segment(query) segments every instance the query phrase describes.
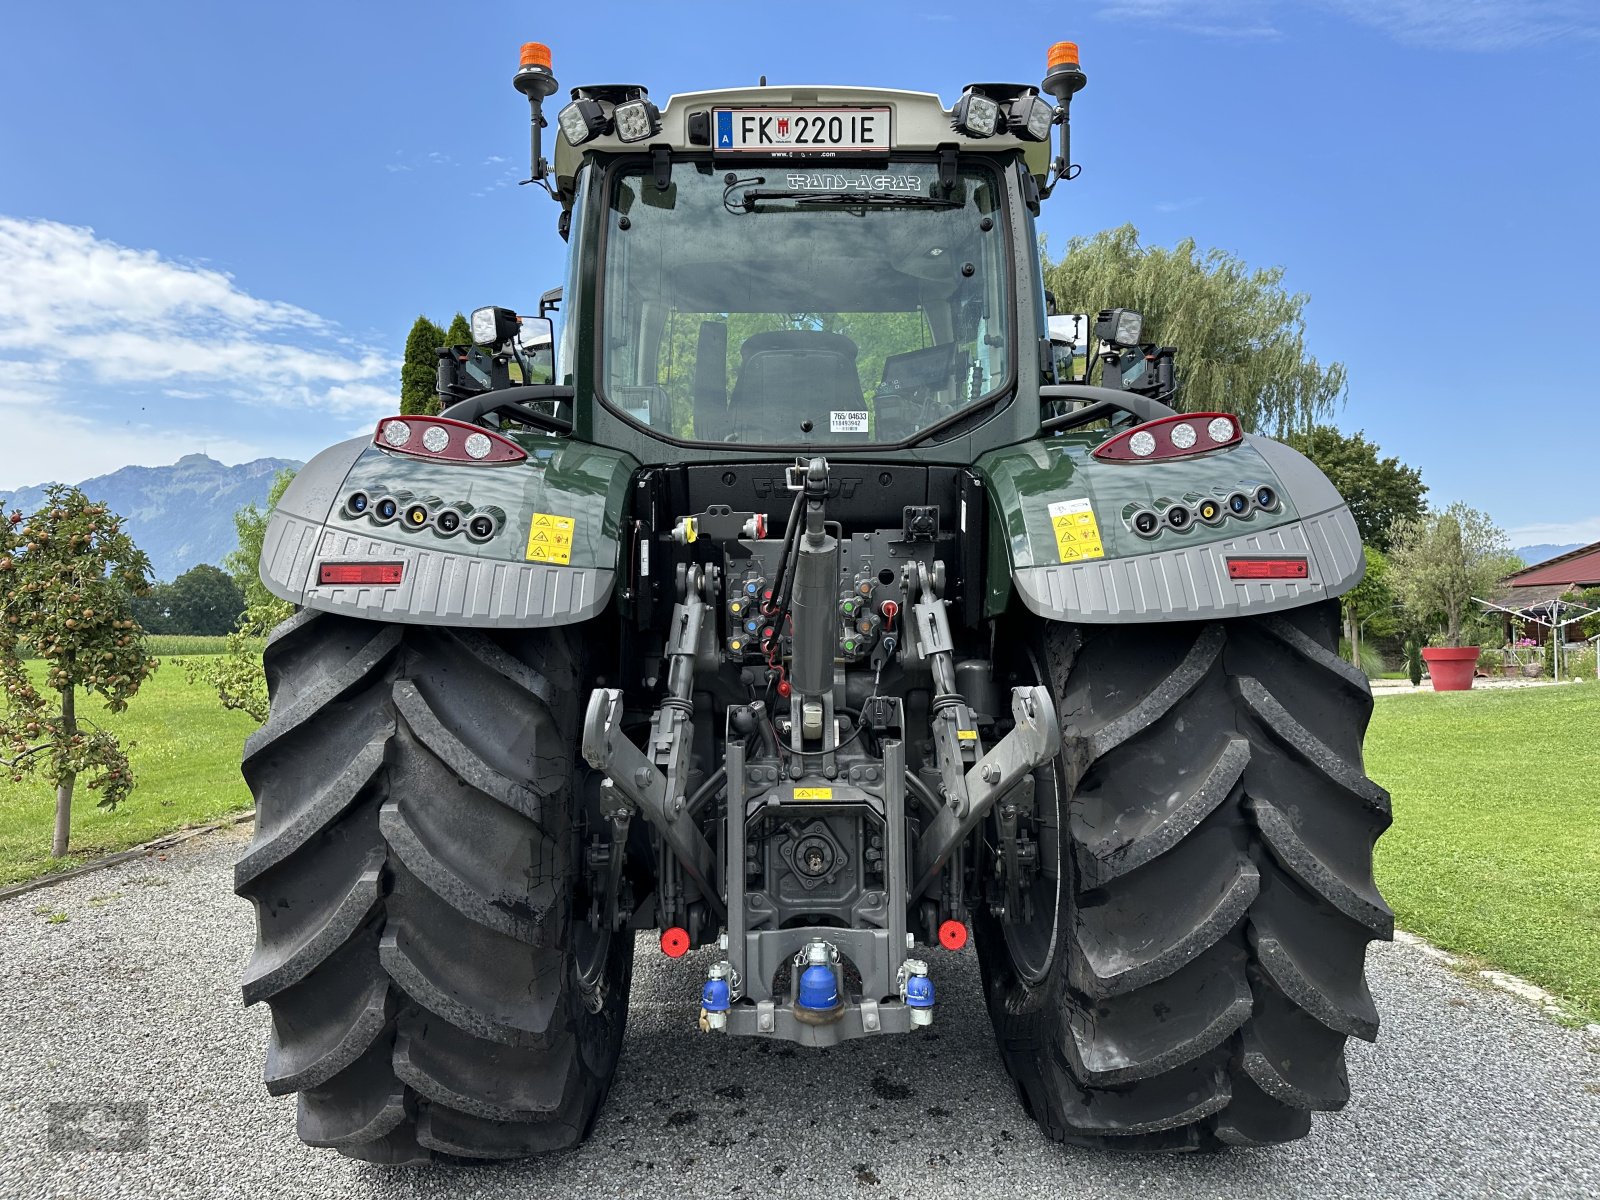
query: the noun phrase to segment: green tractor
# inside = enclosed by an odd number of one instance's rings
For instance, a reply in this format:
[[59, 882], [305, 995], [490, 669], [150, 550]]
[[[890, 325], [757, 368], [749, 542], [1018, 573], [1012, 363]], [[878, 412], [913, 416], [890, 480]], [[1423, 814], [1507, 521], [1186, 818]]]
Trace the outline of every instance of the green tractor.
[[1051, 337], [1034, 217], [1070, 167], [1067, 110], [1084, 81], [1075, 45], [1058, 44], [1042, 85], [974, 84], [949, 111], [934, 94], [845, 87], [758, 86], [676, 96], [659, 110], [641, 86], [578, 87], [558, 114], [553, 164], [543, 156], [544, 103], [557, 89], [546, 47], [528, 44], [514, 81], [532, 105], [532, 180], [556, 199], [570, 272], [528, 318], [498, 307], [473, 313], [474, 348], [441, 356], [441, 415], [396, 417], [315, 457], [272, 512], [259, 568], [266, 584], [299, 608], [266, 649], [272, 715], [244, 752], [259, 825], [236, 876], [259, 921], [243, 996], [272, 1010], [264, 1081], [272, 1094], [297, 1093], [300, 1138], [373, 1162], [511, 1158], [570, 1148], [588, 1135], [619, 1061], [638, 931], [683, 964], [685, 1033], [829, 1046], [848, 1039], [914, 1037], [939, 1018], [936, 990], [958, 955], [975, 951], [999, 1047], [1025, 1107], [1052, 1139], [1140, 1152], [1249, 1146], [1291, 1140], [1347, 1101], [1346, 1037], [1374, 1038], [1378, 1020], [1363, 975], [1366, 943], [1392, 931], [1370, 864], [1390, 803], [1361, 767], [1369, 686], [1337, 653], [1337, 598], [1362, 576], [1361, 539], [1342, 497], [1304, 457], [1218, 412], [1176, 412], [1171, 349], [1144, 344], [1137, 312], [1086, 314], [1077, 349]]

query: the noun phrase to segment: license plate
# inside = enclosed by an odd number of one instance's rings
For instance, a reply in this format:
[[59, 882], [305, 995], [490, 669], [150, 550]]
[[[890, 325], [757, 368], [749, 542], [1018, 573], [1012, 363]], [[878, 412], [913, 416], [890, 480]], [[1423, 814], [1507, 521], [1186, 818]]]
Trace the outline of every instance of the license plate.
[[842, 153], [887, 152], [890, 148], [890, 109], [882, 108], [746, 108], [713, 110], [714, 148], [719, 153], [758, 153], [776, 157], [799, 155], [834, 155]]

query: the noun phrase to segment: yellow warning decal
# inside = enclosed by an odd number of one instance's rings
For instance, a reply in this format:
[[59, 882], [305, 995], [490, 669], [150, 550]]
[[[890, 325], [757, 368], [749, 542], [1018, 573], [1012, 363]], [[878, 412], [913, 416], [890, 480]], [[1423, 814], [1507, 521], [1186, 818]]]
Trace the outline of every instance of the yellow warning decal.
[[800, 801], [833, 800], [833, 789], [829, 787], [795, 787], [794, 792], [794, 800]]
[[1060, 561], [1064, 563], [1103, 558], [1105, 552], [1091, 501], [1087, 498], [1051, 503], [1048, 509]]
[[962, 741], [976, 741], [978, 737], [977, 730], [958, 729], [957, 732], [958, 739]]
[[573, 517], [536, 512], [531, 523], [525, 558], [529, 561], [561, 565], [568, 565], [570, 561], [575, 521]]

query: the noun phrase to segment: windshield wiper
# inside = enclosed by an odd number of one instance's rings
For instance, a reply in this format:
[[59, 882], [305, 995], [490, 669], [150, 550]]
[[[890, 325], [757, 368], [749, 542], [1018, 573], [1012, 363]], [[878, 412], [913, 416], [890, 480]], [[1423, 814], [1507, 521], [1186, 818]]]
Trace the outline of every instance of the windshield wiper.
[[745, 191], [734, 201], [732, 194], [734, 189], [730, 186], [724, 196], [725, 207], [731, 212], [753, 212], [762, 201], [794, 201], [798, 203], [847, 207], [931, 207], [944, 208], [961, 207], [961, 202], [947, 198], [921, 194], [843, 191], [817, 191], [755, 188]]

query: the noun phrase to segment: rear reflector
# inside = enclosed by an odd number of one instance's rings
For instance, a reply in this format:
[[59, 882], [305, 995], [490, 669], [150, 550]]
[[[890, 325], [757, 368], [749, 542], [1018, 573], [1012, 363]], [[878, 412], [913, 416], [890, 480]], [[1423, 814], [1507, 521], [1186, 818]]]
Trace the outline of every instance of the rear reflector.
[[320, 586], [339, 585], [397, 585], [402, 581], [403, 563], [393, 562], [389, 563], [324, 563], [320, 565], [318, 580]]
[[663, 931], [660, 937], [660, 948], [665, 955], [674, 959], [682, 957], [690, 949], [690, 936], [684, 928], [673, 926]]
[[1262, 559], [1249, 559], [1229, 558], [1227, 562], [1229, 577], [1236, 580], [1263, 579], [1308, 579], [1308, 561], [1304, 558]]

